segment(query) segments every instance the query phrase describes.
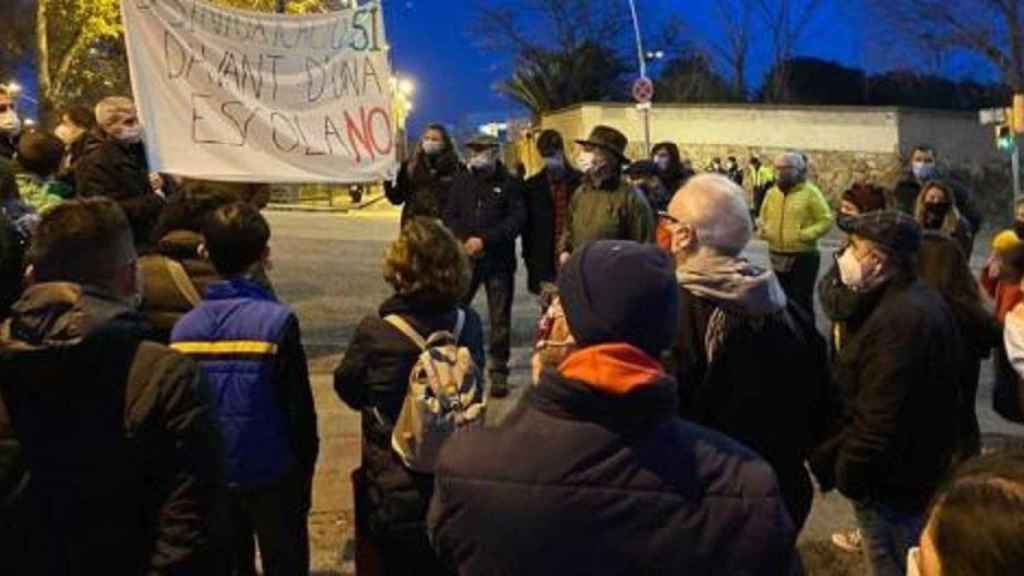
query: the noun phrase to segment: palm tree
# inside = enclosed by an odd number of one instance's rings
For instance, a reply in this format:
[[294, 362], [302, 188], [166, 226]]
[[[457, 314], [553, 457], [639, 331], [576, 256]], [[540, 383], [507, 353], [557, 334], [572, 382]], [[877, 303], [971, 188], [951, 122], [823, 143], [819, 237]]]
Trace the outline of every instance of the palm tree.
[[498, 83], [494, 88], [499, 92], [507, 95], [528, 108], [535, 117], [547, 112], [585, 101], [607, 101], [621, 98], [624, 94], [626, 66], [618, 55], [608, 47], [587, 41], [568, 52], [559, 52], [548, 50], [532, 50], [521, 53], [517, 67], [511, 77]]

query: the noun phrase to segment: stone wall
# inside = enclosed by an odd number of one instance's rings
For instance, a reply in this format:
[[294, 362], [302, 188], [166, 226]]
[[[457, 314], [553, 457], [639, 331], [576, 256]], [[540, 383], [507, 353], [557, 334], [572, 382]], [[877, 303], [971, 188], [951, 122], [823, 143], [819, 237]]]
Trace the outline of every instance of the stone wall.
[[[977, 191], [977, 200], [992, 221], [1005, 221], [1012, 201], [1008, 161], [995, 147], [992, 128], [979, 125], [975, 114], [885, 107], [830, 107], [702, 104], [696, 105], [657, 105], [650, 113], [651, 142], [673, 141], [698, 170], [705, 169], [713, 157], [736, 156], [744, 168], [752, 152], [766, 162], [787, 149], [803, 151], [810, 160], [810, 176], [833, 200], [854, 181], [865, 180], [890, 188], [904, 175], [913, 146], [924, 143], [935, 147], [943, 168], [970, 182]], [[644, 158], [642, 117], [634, 105], [603, 103], [578, 105], [543, 116], [542, 127], [558, 130], [568, 142], [585, 137], [596, 124], [611, 125], [631, 139], [627, 154], [632, 158]], [[527, 157], [528, 171], [537, 170], [536, 159]]]

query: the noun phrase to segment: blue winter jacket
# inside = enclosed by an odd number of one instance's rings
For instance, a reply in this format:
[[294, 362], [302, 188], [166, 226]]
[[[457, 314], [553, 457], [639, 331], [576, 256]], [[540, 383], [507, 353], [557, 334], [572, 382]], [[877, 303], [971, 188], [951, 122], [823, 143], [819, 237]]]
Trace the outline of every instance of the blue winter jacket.
[[274, 369], [286, 328], [293, 317], [291, 309], [277, 302], [271, 294], [253, 282], [239, 277], [210, 285], [203, 302], [176, 324], [171, 335], [171, 347], [196, 359], [206, 374], [210, 388], [208, 396], [213, 403], [223, 439], [226, 459], [225, 479], [230, 487], [259, 487], [274, 483], [291, 470], [296, 461], [288, 431], [288, 418], [278, 383], [274, 381]]

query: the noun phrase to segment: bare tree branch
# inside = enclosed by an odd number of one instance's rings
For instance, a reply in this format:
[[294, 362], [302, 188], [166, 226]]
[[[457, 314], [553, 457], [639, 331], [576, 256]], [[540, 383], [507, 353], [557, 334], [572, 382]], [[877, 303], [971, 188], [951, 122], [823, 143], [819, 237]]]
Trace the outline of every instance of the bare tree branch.
[[1024, 8], [1022, 0], [958, 0], [954, 2], [934, 0], [870, 0], [871, 6], [880, 17], [880, 24], [888, 25], [919, 49], [944, 53], [960, 51], [975, 54], [985, 59], [1003, 75], [1004, 81], [1016, 90], [1024, 89]]

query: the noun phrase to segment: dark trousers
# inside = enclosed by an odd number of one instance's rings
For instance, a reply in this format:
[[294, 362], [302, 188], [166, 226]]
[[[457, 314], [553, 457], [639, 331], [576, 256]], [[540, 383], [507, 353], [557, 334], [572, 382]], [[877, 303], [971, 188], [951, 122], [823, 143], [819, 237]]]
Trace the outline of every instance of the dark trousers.
[[258, 488], [238, 488], [228, 490], [229, 511], [232, 530], [232, 553], [234, 560], [234, 568], [231, 573], [236, 576], [255, 576], [255, 548], [258, 541], [264, 576], [304, 576], [309, 574], [309, 562], [310, 558], [307, 520], [310, 507], [310, 492], [311, 480], [298, 473], [291, 473], [274, 485]]
[[[795, 302], [813, 316], [815, 312], [814, 303], [814, 292], [821, 261], [820, 252], [816, 250], [812, 252], [789, 254], [772, 254], [773, 268], [788, 299]], [[775, 264], [780, 260], [788, 262], [787, 270], [780, 268]]]
[[511, 334], [511, 314], [515, 284], [515, 275], [514, 268], [480, 261], [474, 263], [473, 277], [463, 304], [470, 307], [481, 285], [485, 287], [490, 325], [489, 332], [489, 371], [508, 375], [509, 369]]
[[901, 512], [881, 503], [858, 503], [854, 502], [855, 513], [863, 538], [863, 548], [867, 564], [867, 575], [872, 576], [903, 576], [906, 572], [906, 560], [909, 549], [917, 545], [926, 519], [923, 513], [913, 513]]

